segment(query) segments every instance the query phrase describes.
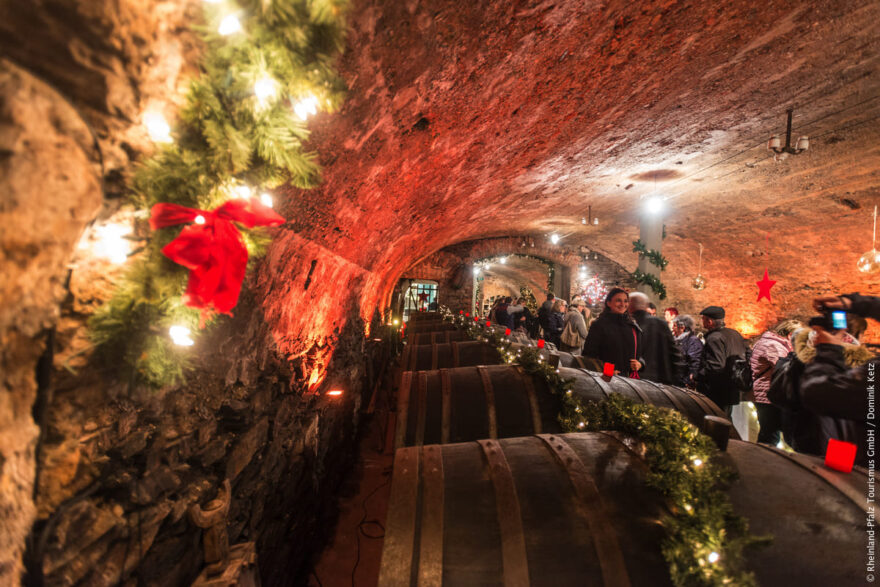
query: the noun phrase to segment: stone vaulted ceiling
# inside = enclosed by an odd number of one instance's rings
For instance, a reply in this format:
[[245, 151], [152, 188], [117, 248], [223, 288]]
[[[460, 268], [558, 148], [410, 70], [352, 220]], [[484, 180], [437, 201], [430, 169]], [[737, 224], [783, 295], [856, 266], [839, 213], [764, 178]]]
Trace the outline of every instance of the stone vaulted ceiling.
[[[433, 251], [456, 242], [488, 236], [559, 232], [567, 245], [586, 244], [631, 269], [636, 265], [630, 242], [637, 237], [639, 200], [654, 192], [667, 198], [666, 281], [673, 302], [726, 303], [761, 321], [804, 308], [813, 292], [830, 288], [876, 290], [880, 281], [857, 274], [854, 261], [870, 247], [871, 210], [880, 200], [880, 78], [880, 3], [873, 1], [651, 1], [384, 1], [356, 0], [352, 9], [349, 42], [340, 66], [352, 90], [341, 112], [315, 118], [311, 143], [324, 166], [324, 185], [311, 192], [290, 191], [284, 211], [298, 235], [281, 245], [294, 248], [308, 239], [371, 274], [365, 287], [380, 289], [379, 300], [406, 267]], [[765, 148], [768, 136], [785, 131], [785, 110], [794, 107], [794, 136], [811, 135], [811, 151], [779, 162]], [[756, 304], [754, 284], [767, 265], [777, 284], [774, 304]], [[696, 293], [688, 285], [697, 270], [698, 241], [705, 245], [704, 270], [711, 287]], [[581, 226], [588, 205], [600, 220], [599, 226]]]

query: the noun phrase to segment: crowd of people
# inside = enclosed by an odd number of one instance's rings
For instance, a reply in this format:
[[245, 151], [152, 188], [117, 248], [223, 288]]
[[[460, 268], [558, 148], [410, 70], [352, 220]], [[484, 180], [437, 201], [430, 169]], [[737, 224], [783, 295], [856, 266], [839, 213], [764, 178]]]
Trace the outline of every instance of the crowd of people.
[[692, 316], [680, 314], [676, 308], [667, 308], [662, 319], [646, 294], [615, 288], [608, 292], [601, 313], [594, 317], [585, 301], [577, 296], [569, 303], [550, 294], [534, 315], [522, 299], [503, 298], [496, 301], [489, 319], [515, 330], [520, 328], [532, 338], [543, 337], [561, 350], [590, 359], [599, 371], [609, 362], [617, 375], [692, 388], [706, 395], [730, 415], [732, 407], [743, 401], [754, 401], [759, 425], [758, 442], [776, 445], [782, 440], [798, 452], [823, 456], [830, 438], [857, 444], [857, 463], [866, 463], [867, 385], [873, 381], [874, 354], [858, 341], [867, 327], [866, 318], [880, 320], [880, 298], [849, 294], [814, 299], [815, 309], [827, 316], [833, 310], [847, 311], [846, 328], [835, 328], [829, 321], [814, 319], [808, 326], [796, 320], [783, 320], [757, 338], [751, 347], [741, 334], [725, 324], [726, 311], [720, 306], [708, 306], [699, 313], [700, 326]]

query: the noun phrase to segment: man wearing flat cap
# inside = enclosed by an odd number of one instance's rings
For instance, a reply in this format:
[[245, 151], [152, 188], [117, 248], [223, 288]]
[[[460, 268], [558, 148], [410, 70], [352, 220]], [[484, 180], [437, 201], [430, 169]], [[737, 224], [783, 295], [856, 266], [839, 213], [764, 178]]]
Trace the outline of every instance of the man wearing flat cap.
[[745, 358], [748, 347], [741, 335], [735, 330], [725, 327], [725, 310], [718, 306], [708, 306], [700, 312], [703, 327], [706, 329], [705, 346], [697, 376], [697, 390], [706, 395], [730, 416], [732, 406], [740, 403], [739, 391], [732, 378], [732, 364], [738, 358]]

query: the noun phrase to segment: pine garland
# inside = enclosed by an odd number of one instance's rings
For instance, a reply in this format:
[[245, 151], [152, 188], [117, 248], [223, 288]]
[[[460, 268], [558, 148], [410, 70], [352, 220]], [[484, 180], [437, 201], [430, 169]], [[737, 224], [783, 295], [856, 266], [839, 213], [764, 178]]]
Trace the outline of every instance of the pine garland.
[[665, 269], [669, 262], [660, 252], [654, 249], [647, 249], [646, 245], [639, 239], [633, 242], [633, 252], [637, 252], [640, 258], [643, 257], [647, 258], [650, 263], [661, 269], [661, 271]]
[[630, 275], [636, 282], [648, 285], [652, 290], [662, 300], [667, 297], [667, 292], [664, 284], [654, 275], [650, 273], [644, 273], [637, 269]]
[[734, 513], [729, 497], [721, 488], [735, 480], [736, 473], [721, 462], [719, 452], [710, 438], [704, 435], [683, 416], [675, 411], [647, 404], [639, 404], [619, 394], [613, 394], [601, 402], [586, 402], [571, 392], [571, 379], [564, 378], [558, 369], [546, 364], [536, 347], [524, 347], [513, 353], [509, 339], [462, 316], [453, 316], [447, 312], [443, 317], [465, 329], [470, 337], [493, 345], [507, 364], [517, 363], [530, 375], [542, 377], [551, 392], [562, 398], [563, 408], [558, 420], [566, 432], [601, 431], [618, 431], [640, 443], [649, 472], [646, 482], [665, 497], [673, 513], [662, 521], [668, 535], [661, 546], [674, 585], [678, 587], [719, 587], [733, 585], [748, 587], [756, 585], [755, 576], [745, 569], [743, 551], [747, 546], [768, 543], [772, 538], [750, 536], [746, 519]]
[[[225, 5], [205, 6], [206, 26], [198, 28], [206, 47], [198, 78], [191, 81], [174, 133], [175, 143], [159, 145], [155, 154], [138, 166], [130, 186], [129, 203], [140, 210], [138, 232], [147, 242], [145, 249], [133, 262], [112, 297], [89, 321], [98, 359], [125, 380], [157, 387], [181, 382], [187, 363], [186, 351], [174, 346], [167, 333], [172, 323], [194, 329], [199, 321], [198, 311], [180, 303], [188, 271], [161, 255], [161, 249], [181, 232], [180, 225], [149, 234], [145, 221], [153, 204], [165, 202], [201, 209], [212, 209], [233, 197], [236, 189], [245, 186], [258, 191], [289, 184], [302, 188], [314, 187], [321, 177], [315, 154], [305, 150], [303, 143], [309, 135], [305, 123], [290, 106], [309, 97], [322, 110], [332, 111], [342, 103], [344, 85], [333, 69], [334, 58], [344, 47], [346, 0], [237, 0], [243, 31], [224, 37], [216, 32], [222, 19], [230, 14]], [[265, 229], [242, 230], [251, 261], [263, 254], [270, 239]], [[254, 86], [258, 81], [275, 88], [274, 97], [258, 97]]]

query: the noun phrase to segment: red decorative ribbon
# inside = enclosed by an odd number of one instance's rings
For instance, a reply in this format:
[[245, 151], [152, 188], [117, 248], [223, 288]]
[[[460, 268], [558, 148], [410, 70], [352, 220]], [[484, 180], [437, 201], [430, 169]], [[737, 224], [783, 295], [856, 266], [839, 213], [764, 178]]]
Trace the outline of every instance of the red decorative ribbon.
[[256, 226], [277, 226], [284, 223], [285, 219], [255, 198], [230, 200], [212, 211], [193, 209], [170, 203], [161, 203], [154, 205], [151, 212], [150, 225], [153, 230], [183, 223], [194, 222], [201, 216], [205, 221], [184, 227], [179, 236], [162, 249], [162, 253], [170, 259], [190, 270], [184, 301], [188, 306], [202, 309], [208, 312], [230, 313], [237, 303], [246, 269], [248, 254], [242, 235], [233, 222], [237, 222], [249, 228]]

